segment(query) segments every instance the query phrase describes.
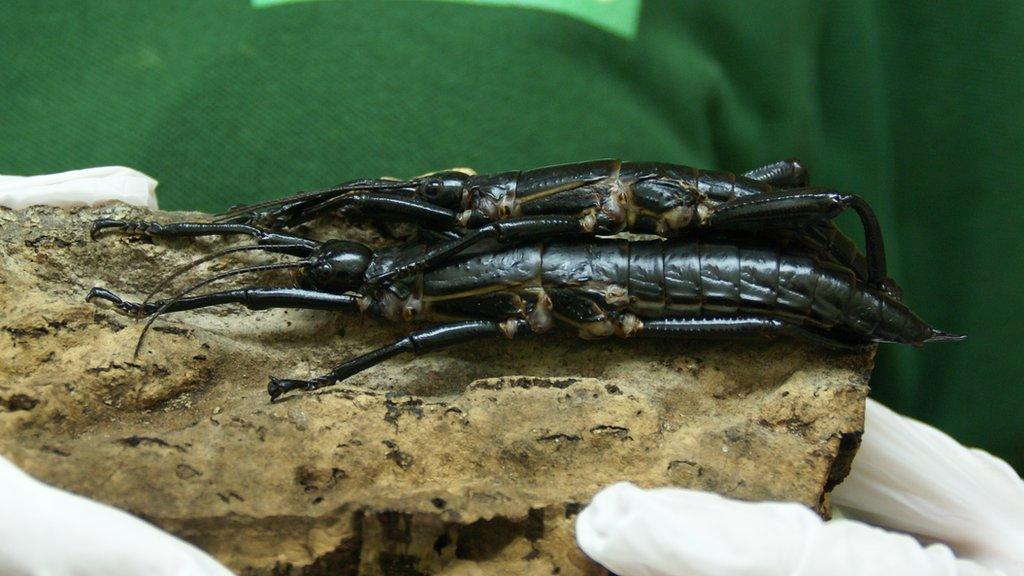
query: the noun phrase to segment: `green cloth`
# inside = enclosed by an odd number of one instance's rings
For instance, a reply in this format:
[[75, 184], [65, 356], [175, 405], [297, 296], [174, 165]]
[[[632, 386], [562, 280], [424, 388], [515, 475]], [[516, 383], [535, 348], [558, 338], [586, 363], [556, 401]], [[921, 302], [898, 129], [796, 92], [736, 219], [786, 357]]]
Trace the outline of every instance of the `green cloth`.
[[1024, 404], [1021, 297], [1024, 207], [1016, 183], [1024, 166], [1024, 69], [1020, 39], [1024, 30], [1024, 2], [961, 3], [848, 1], [726, 2], [643, 1], [638, 33], [634, 41], [554, 11], [448, 2], [348, 0], [297, 3], [257, 9], [244, 0], [22, 1], [0, 6], [0, 88], [0, 173], [31, 174], [110, 164], [129, 165], [159, 178], [162, 207], [215, 211], [235, 203], [273, 197], [360, 177], [409, 176], [445, 167], [470, 165], [480, 171], [518, 169], [604, 157], [667, 161], [736, 172], [791, 155], [805, 160], [816, 183], [860, 194], [875, 206], [884, 225], [893, 275], [905, 287], [907, 303], [935, 326], [970, 335], [962, 344], [935, 344], [922, 350], [882, 346], [872, 394], [895, 409], [933, 423], [966, 444], [984, 447], [1024, 470]]

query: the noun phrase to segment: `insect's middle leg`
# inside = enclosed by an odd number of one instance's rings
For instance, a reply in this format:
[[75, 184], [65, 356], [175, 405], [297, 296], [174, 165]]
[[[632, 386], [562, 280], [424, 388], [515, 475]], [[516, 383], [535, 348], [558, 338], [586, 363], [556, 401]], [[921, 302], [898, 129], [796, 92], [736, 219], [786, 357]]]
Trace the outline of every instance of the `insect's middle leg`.
[[294, 389], [313, 390], [337, 383], [399, 354], [409, 352], [419, 355], [431, 352], [454, 345], [487, 337], [500, 337], [511, 338], [519, 331], [530, 332], [530, 327], [526, 320], [515, 318], [501, 322], [497, 321], [468, 321], [445, 324], [414, 332], [393, 343], [342, 363], [330, 372], [312, 380], [298, 380], [271, 378], [267, 389], [272, 400]]

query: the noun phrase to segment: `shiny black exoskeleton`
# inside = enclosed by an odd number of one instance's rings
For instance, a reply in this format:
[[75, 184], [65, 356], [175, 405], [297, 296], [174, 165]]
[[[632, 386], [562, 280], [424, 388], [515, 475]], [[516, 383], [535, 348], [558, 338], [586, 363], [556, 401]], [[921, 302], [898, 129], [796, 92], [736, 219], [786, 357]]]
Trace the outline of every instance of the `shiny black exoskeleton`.
[[[869, 205], [856, 195], [810, 186], [807, 169], [797, 160], [784, 160], [738, 175], [671, 164], [600, 160], [521, 171], [478, 175], [466, 170], [447, 170], [404, 181], [384, 179], [356, 180], [323, 190], [231, 209], [219, 220], [278, 229], [292, 227], [329, 212], [372, 219], [412, 221], [418, 226], [462, 237], [462, 242], [448, 247], [445, 252], [432, 252], [374, 281], [381, 281], [424, 268], [497, 233], [486, 229], [496, 223], [532, 229], [538, 237], [569, 234], [581, 236], [610, 235], [625, 231], [671, 238], [693, 236], [697, 232], [778, 234], [782, 232], [798, 232], [803, 245], [813, 244], [821, 256], [854, 271], [858, 278], [899, 298], [901, 289], [887, 275], [884, 247], [878, 222]], [[863, 224], [867, 257], [830, 222], [845, 209], [854, 209]]]
[[[403, 352], [423, 353], [473, 339], [546, 333], [557, 323], [569, 324], [584, 338], [608, 337], [730, 338], [787, 335], [807, 339], [831, 348], [856, 351], [878, 341], [913, 344], [962, 338], [928, 326], [889, 292], [857, 277], [853, 270], [799, 244], [786, 246], [770, 238], [737, 239], [709, 236], [632, 242], [618, 239], [551, 239], [543, 236], [555, 225], [572, 224], [576, 219], [551, 217], [528, 222], [505, 221], [479, 229], [498, 231], [468, 247], [452, 252], [462, 238], [427, 243], [411, 242], [376, 251], [359, 243], [340, 240], [322, 242], [239, 223], [160, 223], [101, 220], [94, 225], [93, 235], [108, 228], [151, 237], [183, 237], [236, 234], [250, 235], [257, 243], [224, 251], [263, 250], [300, 258], [296, 261], [232, 270], [203, 280], [170, 299], [132, 303], [102, 288], [93, 288], [87, 299], [107, 300], [125, 313], [156, 319], [160, 314], [236, 302], [253, 309], [277, 307], [366, 311], [395, 321], [430, 320], [436, 316], [467, 318], [414, 332], [387, 346], [350, 360], [314, 380], [271, 379], [268, 390], [273, 399], [292, 389], [312, 389], [330, 385]], [[298, 270], [297, 286], [254, 286], [191, 296], [190, 292], [219, 278], [250, 271], [285, 268]], [[429, 254], [430, 266], [409, 266], [424, 259]]]

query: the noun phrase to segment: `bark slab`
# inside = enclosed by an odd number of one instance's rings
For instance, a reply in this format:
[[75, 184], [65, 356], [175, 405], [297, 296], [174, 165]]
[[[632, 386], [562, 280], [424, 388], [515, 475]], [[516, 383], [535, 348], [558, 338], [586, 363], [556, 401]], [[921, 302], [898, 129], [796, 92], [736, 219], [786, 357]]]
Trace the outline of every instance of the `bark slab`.
[[[100, 209], [0, 209], [0, 453], [45, 482], [128, 510], [200, 546], [240, 574], [605, 574], [576, 548], [573, 533], [574, 516], [601, 487], [624, 479], [645, 486], [682, 486], [714, 491], [735, 498], [797, 501], [827, 515], [829, 490], [844, 477], [858, 445], [872, 357], [837, 354], [787, 338], [769, 343], [619, 341], [584, 342], [567, 335], [475, 343], [425, 357], [400, 357], [335, 387], [270, 404], [265, 389], [268, 375], [305, 378], [400, 336], [408, 328], [357, 315], [294, 310], [250, 311], [236, 305], [171, 315], [158, 320], [139, 358], [131, 357], [142, 323], [84, 302], [86, 291], [95, 284], [139, 300], [171, 269], [244, 239], [152, 241], [109, 235], [91, 242], [87, 226], [98, 217], [193, 220], [205, 215], [149, 212], [114, 204]], [[375, 232], [335, 223], [303, 231], [317, 238], [342, 235], [372, 243], [381, 241]], [[266, 259], [251, 252], [203, 266], [197, 275]], [[288, 274], [277, 272], [248, 281], [287, 284]]]

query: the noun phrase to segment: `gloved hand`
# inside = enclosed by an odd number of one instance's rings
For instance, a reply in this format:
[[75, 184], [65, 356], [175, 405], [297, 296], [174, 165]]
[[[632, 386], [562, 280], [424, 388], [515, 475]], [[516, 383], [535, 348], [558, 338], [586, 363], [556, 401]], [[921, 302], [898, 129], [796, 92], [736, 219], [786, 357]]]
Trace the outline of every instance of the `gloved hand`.
[[0, 458], [0, 574], [7, 576], [24, 576], [44, 574], [50, 576], [231, 576], [229, 571], [199, 549], [141, 520], [119, 510], [43, 484], [25, 474], [8, 461]]
[[12, 176], [0, 175], [0, 206], [15, 209], [36, 205], [46, 205], [66, 207], [95, 205], [106, 201], [119, 200], [129, 204], [157, 209], [155, 190], [157, 181], [138, 171], [120, 166], [108, 166], [51, 174], [32, 176]]
[[897, 414], [874, 401], [868, 400], [863, 441], [849, 477], [833, 491], [832, 501], [847, 517], [865, 520], [885, 528], [913, 534], [932, 545], [925, 546], [909, 536], [873, 527], [855, 520], [835, 520], [826, 523], [807, 508], [793, 503], [754, 503], [731, 500], [714, 494], [674, 488], [642, 490], [628, 483], [615, 484], [599, 492], [576, 521], [577, 542], [590, 557], [621, 576], [660, 575], [770, 576], [827, 574], [837, 576], [900, 575], [1024, 575], [1024, 483], [1006, 463], [982, 451], [967, 449], [933, 427]]

